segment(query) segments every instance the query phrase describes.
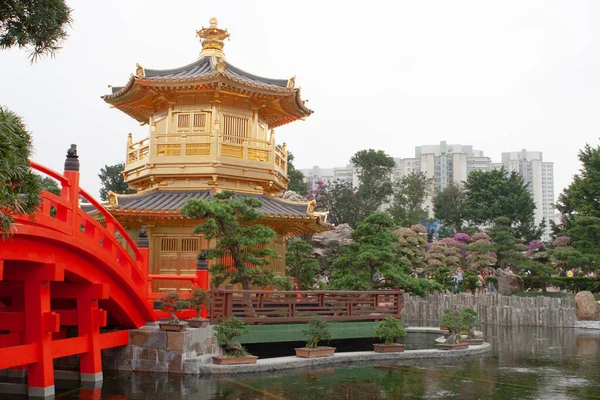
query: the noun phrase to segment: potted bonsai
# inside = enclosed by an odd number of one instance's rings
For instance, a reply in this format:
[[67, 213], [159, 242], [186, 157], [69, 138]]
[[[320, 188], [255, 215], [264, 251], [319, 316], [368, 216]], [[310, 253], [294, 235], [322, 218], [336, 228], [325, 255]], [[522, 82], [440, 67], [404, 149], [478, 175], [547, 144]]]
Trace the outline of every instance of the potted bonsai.
[[297, 357], [305, 358], [322, 357], [326, 357], [333, 356], [335, 352], [335, 347], [320, 346], [318, 345], [320, 341], [329, 340], [331, 337], [327, 321], [323, 318], [319, 316], [315, 316], [309, 323], [308, 328], [302, 332], [310, 337], [309, 338], [305, 347], [295, 349]]
[[442, 325], [447, 327], [450, 333], [447, 337], [445, 343], [439, 343], [435, 346], [443, 350], [451, 350], [464, 349], [468, 348], [468, 342], [462, 342], [461, 330], [464, 326], [464, 323], [462, 315], [460, 311], [447, 309], [445, 311], [441, 321]]
[[483, 343], [483, 338], [475, 338], [474, 331], [475, 326], [479, 325], [479, 322], [476, 311], [470, 308], [466, 308], [461, 311], [461, 315], [463, 320], [463, 324], [464, 324], [463, 328], [467, 330], [467, 342], [472, 345], [479, 345]]
[[209, 320], [201, 317], [201, 308], [210, 305], [211, 301], [210, 294], [206, 291], [199, 288], [194, 288], [192, 292], [191, 298], [189, 301], [190, 305], [193, 309], [197, 311], [197, 315], [195, 318], [191, 318], [187, 320], [190, 327], [199, 328], [203, 328], [208, 326]]
[[379, 338], [384, 340], [384, 343], [374, 344], [374, 351], [379, 353], [394, 352], [402, 352], [405, 348], [405, 344], [394, 343], [395, 338], [407, 335], [403, 325], [403, 321], [392, 317], [388, 317], [378, 322], [375, 328], [375, 335]]
[[181, 300], [178, 292], [174, 291], [165, 295], [162, 299], [162, 305], [161, 309], [167, 312], [171, 315], [172, 319], [169, 321], [165, 321], [159, 322], [159, 326], [161, 330], [166, 331], [175, 331], [179, 332], [185, 330], [188, 324], [184, 321], [179, 320], [174, 313], [180, 309], [183, 304]]
[[222, 322], [218, 323], [214, 326], [215, 334], [224, 351], [225, 355], [223, 356], [213, 356], [212, 359], [214, 364], [222, 365], [241, 364], [255, 364], [258, 358], [257, 356], [250, 355], [239, 342], [232, 341], [234, 337], [250, 333], [247, 326], [242, 320], [232, 317]]

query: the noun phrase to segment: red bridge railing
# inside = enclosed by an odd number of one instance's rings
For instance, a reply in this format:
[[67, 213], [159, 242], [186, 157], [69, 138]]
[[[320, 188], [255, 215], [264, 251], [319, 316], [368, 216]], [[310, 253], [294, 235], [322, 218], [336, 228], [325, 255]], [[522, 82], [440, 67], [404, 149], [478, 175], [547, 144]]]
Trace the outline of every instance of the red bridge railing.
[[[147, 249], [139, 249], [124, 229], [110, 213], [88, 193], [79, 187], [79, 172], [65, 171], [63, 175], [40, 164], [30, 161], [31, 168], [47, 175], [59, 181], [62, 187], [60, 196], [46, 191], [41, 191], [42, 204], [33, 221], [26, 215], [15, 215], [15, 220], [22, 224], [33, 224], [58, 231], [68, 235], [86, 240], [90, 245], [95, 246], [120, 265], [123, 275], [131, 278], [139, 295], [145, 296], [147, 292], [147, 254], [142, 254], [143, 250], [147, 253]], [[106, 228], [79, 207], [80, 197], [94, 206], [106, 221]], [[117, 236], [117, 232], [127, 245], [126, 249]]]
[[279, 291], [257, 290], [235, 290], [229, 285], [224, 289], [213, 288], [211, 294], [212, 300], [210, 316], [211, 324], [232, 317], [236, 317], [250, 324], [304, 322], [310, 321], [314, 315], [319, 315], [330, 321], [375, 321], [390, 317], [401, 318], [403, 307], [403, 290], [359, 291]]

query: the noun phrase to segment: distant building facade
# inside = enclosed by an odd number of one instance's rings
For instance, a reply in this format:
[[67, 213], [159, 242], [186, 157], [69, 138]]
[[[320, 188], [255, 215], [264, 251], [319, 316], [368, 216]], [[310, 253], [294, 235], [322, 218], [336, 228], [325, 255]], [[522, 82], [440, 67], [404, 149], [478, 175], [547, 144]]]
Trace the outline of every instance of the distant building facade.
[[554, 187], [553, 162], [544, 162], [542, 152], [524, 150], [519, 151], [502, 153], [501, 159], [501, 163], [494, 163], [493, 167], [496, 169], [503, 167], [508, 171], [514, 171], [519, 173], [523, 178], [528, 187], [529, 192], [536, 206], [535, 215], [535, 223], [538, 224], [545, 218], [547, 228], [542, 239], [549, 240], [549, 222], [555, 220], [554, 197]]

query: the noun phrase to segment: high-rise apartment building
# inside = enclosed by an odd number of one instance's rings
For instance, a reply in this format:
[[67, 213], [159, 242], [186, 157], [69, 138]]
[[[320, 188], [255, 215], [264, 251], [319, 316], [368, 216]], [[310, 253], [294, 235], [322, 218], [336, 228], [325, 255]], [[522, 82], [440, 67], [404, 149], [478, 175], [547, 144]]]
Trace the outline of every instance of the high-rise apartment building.
[[501, 163], [494, 163], [493, 167], [496, 168], [504, 167], [506, 171], [514, 171], [519, 173], [523, 178], [528, 187], [529, 192], [536, 206], [535, 215], [535, 223], [539, 224], [544, 218], [548, 227], [542, 239], [549, 240], [549, 221], [555, 220], [553, 162], [543, 162], [542, 152], [534, 152], [523, 149], [522, 151], [502, 153], [501, 159]]

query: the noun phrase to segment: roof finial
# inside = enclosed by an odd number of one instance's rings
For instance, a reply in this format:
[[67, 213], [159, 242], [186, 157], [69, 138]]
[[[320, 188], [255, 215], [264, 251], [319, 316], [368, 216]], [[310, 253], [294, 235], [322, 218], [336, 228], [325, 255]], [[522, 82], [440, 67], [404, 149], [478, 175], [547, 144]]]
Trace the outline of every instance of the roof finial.
[[222, 29], [218, 28], [218, 22], [215, 16], [209, 19], [210, 26], [207, 28], [202, 27], [201, 30], [196, 31], [197, 36], [200, 37], [203, 49], [199, 56], [201, 57], [210, 56], [223, 57], [224, 40], [230, 36], [226, 29]]

